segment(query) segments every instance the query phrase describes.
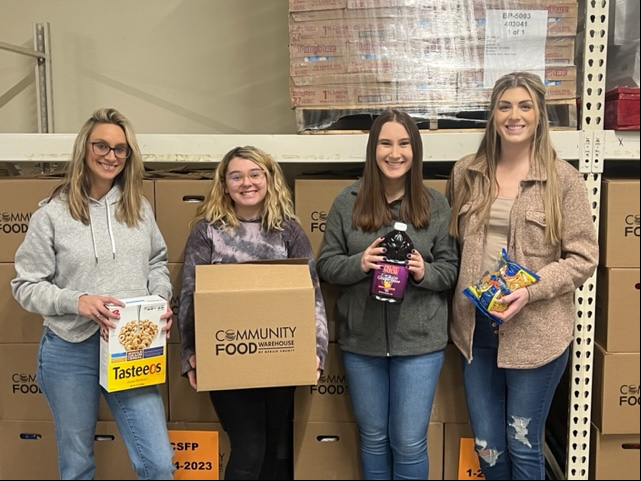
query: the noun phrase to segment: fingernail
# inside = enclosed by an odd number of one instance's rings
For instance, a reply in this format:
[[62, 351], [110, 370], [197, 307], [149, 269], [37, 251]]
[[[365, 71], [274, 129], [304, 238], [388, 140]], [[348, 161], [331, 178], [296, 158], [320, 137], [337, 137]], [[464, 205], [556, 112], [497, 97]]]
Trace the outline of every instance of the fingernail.
[[386, 253], [387, 251], [387, 249], [385, 248], [383, 248], [383, 253]]

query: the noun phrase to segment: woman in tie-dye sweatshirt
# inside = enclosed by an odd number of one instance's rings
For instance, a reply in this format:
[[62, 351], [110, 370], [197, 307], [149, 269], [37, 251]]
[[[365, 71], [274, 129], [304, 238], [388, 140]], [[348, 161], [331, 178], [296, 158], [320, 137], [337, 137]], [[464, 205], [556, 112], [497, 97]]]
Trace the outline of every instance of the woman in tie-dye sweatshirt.
[[[193, 388], [197, 389], [194, 308], [195, 266], [204, 264], [235, 263], [264, 259], [307, 258], [313, 283], [315, 287], [317, 378], [324, 367], [328, 341], [327, 320], [311, 244], [294, 214], [292, 198], [279, 165], [266, 153], [254, 147], [236, 147], [224, 156], [217, 168], [211, 188], [203, 204], [199, 209], [186, 245], [178, 321], [181, 338], [181, 371], [189, 380]], [[222, 425], [230, 439], [231, 453], [224, 475], [226, 480], [276, 479], [277, 447], [292, 403], [295, 386], [209, 391], [210, 398]]]

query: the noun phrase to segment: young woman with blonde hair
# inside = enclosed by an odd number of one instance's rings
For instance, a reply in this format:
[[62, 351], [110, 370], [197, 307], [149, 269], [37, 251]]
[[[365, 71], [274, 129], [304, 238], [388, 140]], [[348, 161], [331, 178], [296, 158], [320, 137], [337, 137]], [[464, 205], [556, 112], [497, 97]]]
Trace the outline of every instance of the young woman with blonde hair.
[[[482, 470], [487, 480], [545, 480], [543, 445], [545, 423], [555, 389], [566, 367], [574, 326], [574, 291], [588, 279], [597, 265], [598, 246], [585, 183], [580, 173], [570, 164], [558, 158], [551, 142], [545, 99], [546, 88], [538, 75], [526, 72], [515, 72], [501, 77], [493, 88], [486, 130], [477, 152], [460, 159], [452, 170], [448, 192], [452, 208], [450, 233], [457, 238], [461, 252], [461, 265], [453, 302], [453, 313], [450, 328], [451, 338], [462, 353], [465, 390], [469, 415]], [[536, 283], [515, 290], [498, 301], [505, 310], [491, 312], [502, 324], [483, 315], [461, 291], [476, 282], [485, 271], [492, 272], [503, 247], [510, 259], [541, 276]]]
[[[315, 293], [317, 377], [324, 367], [328, 344], [327, 319], [311, 245], [295, 215], [291, 195], [280, 167], [270, 155], [256, 147], [245, 146], [232, 149], [223, 158], [217, 167], [211, 188], [203, 204], [198, 210], [186, 245], [178, 321], [181, 338], [181, 369], [193, 388], [197, 389], [197, 355], [195, 348], [194, 290], [196, 265], [226, 263], [238, 263], [263, 259], [307, 258]], [[231, 454], [223, 476], [227, 480], [277, 479], [277, 451], [294, 395], [295, 386], [209, 391], [211, 401], [230, 440]]]

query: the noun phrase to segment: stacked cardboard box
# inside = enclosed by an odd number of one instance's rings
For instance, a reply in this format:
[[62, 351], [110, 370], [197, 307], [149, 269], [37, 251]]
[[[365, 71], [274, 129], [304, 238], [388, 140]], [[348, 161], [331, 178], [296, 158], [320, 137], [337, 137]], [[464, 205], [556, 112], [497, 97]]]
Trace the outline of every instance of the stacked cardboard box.
[[639, 479], [640, 458], [639, 453], [639, 423], [640, 339], [639, 322], [640, 314], [639, 293], [640, 271], [639, 244], [640, 224], [639, 205], [639, 180], [609, 178], [602, 181], [600, 228], [600, 264], [598, 268], [597, 285], [594, 362], [593, 373], [590, 479]]

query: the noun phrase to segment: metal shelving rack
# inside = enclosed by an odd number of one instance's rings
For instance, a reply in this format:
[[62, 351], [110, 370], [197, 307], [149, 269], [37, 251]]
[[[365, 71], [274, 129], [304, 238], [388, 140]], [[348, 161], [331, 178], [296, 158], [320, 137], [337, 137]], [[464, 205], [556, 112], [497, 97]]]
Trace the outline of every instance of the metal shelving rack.
[[[552, 131], [552, 140], [560, 157], [576, 162], [586, 181], [592, 205], [595, 226], [598, 230], [601, 184], [604, 161], [609, 160], [640, 160], [640, 132], [619, 132], [603, 130], [603, 123], [609, 2], [614, 0], [585, 0], [585, 42], [584, 46], [581, 121], [582, 131]], [[278, 162], [295, 174], [312, 169], [327, 169], [363, 163], [367, 134], [337, 135], [172, 135], [139, 134], [138, 138], [146, 162], [203, 163], [216, 163], [228, 150], [240, 144], [251, 144], [259, 146], [272, 154]], [[572, 352], [566, 465], [562, 468], [547, 451], [546, 456], [556, 477], [560, 479], [587, 480], [589, 463], [593, 340], [596, 292], [596, 280], [594, 275], [575, 293], [576, 312], [575, 335]], [[63, 162], [69, 158], [75, 134], [0, 134], [0, 162], [20, 163]], [[478, 132], [460, 132], [431, 132], [422, 135], [426, 162], [451, 162], [476, 149], [482, 134]]]
[[38, 115], [38, 128], [40, 133], [49, 133], [54, 131], [51, 58], [50, 27], [48, 23], [33, 23], [33, 34], [34, 48], [30, 49], [13, 45], [0, 41], [0, 49], [19, 54], [35, 58], [36, 100]]

